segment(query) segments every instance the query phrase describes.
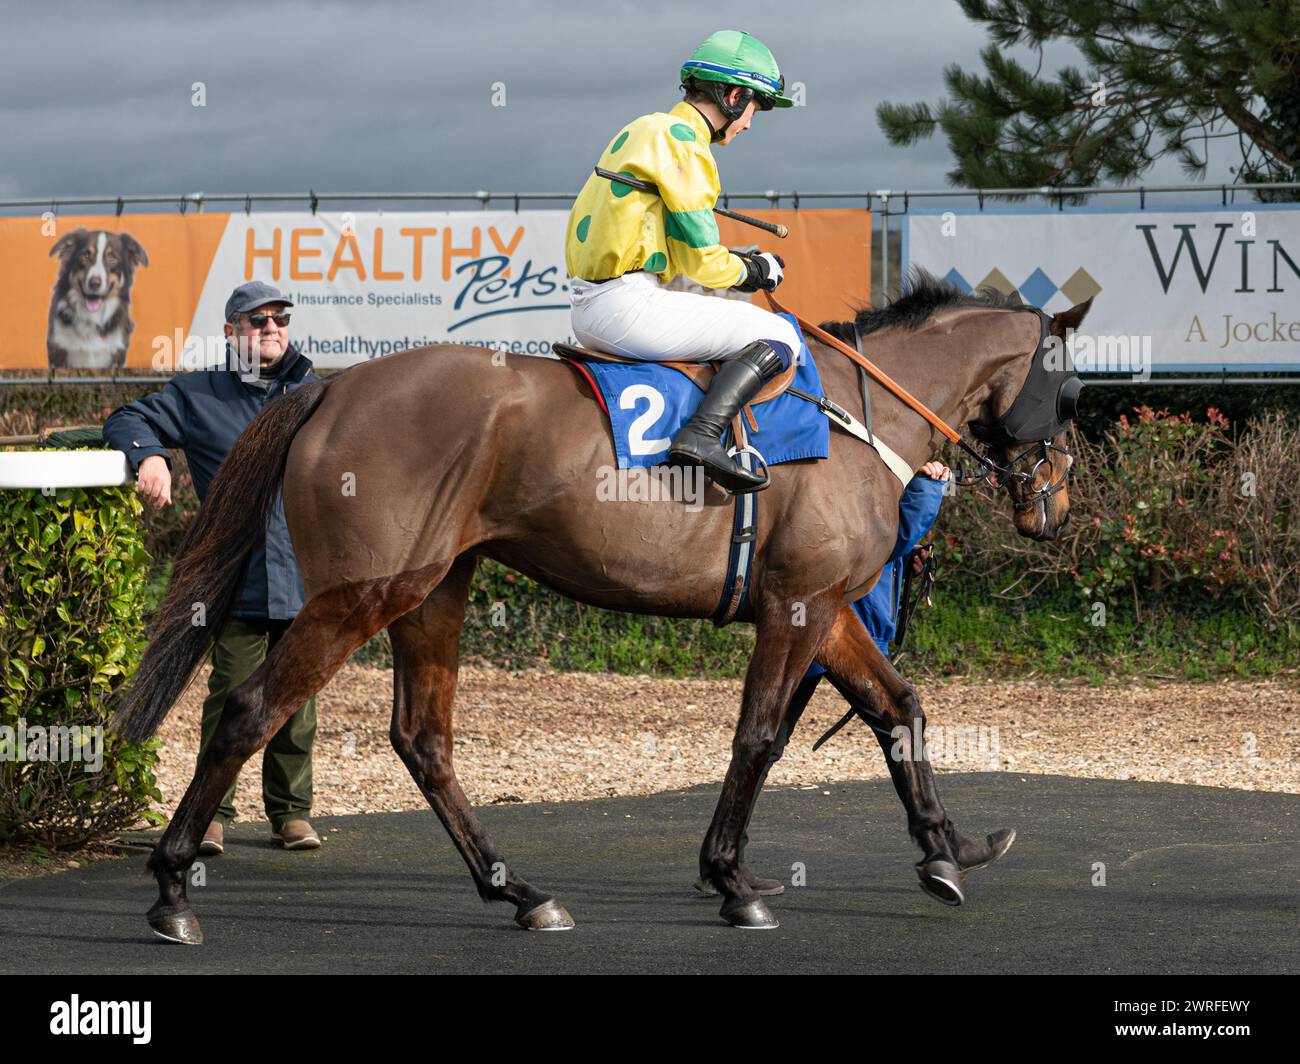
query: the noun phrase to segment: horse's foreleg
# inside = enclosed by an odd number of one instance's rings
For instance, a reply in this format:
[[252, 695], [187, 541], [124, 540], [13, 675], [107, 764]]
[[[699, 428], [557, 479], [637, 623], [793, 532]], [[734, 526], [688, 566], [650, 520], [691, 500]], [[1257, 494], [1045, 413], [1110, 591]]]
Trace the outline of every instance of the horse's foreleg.
[[[960, 832], [943, 811], [944, 834], [963, 874], [986, 867], [998, 860], [1009, 850], [1017, 835], [1013, 829], [1001, 829], [982, 838], [970, 838]], [[904, 759], [894, 756], [901, 741], [880, 723], [873, 723], [872, 732], [882, 751], [896, 791], [907, 813], [910, 827], [915, 818], [914, 811], [926, 802], [925, 793], [916, 791], [917, 775], [907, 772]], [[865, 712], [870, 717], [881, 718], [880, 711], [856, 698], [841, 685], [835, 684], [840, 693], [860, 712]], [[950, 892], [940, 883], [934, 896], [948, 904], [954, 903]], [[922, 780], [933, 775], [926, 760]], [[913, 733], [909, 724], [908, 747], [913, 749], [910, 739]], [[930, 892], [930, 885], [923, 879], [923, 886]], [[939, 802], [936, 789], [933, 801]]]
[[749, 841], [748, 832], [754, 809], [771, 769], [782, 756], [794, 729], [820, 683], [821, 675], [803, 678], [797, 685], [795, 691], [779, 725], [776, 737], [769, 751], [767, 759], [759, 778], [749, 816], [741, 835], [739, 861], [743, 874], [752, 881], [756, 878], [750, 873], [745, 864], [745, 850]]
[[564, 908], [509, 869], [482, 829], [460, 785], [453, 766], [453, 703], [457, 685], [460, 638], [475, 558], [462, 558], [421, 606], [395, 621], [389, 628], [394, 658], [394, 705], [391, 732], [393, 746], [446, 829], [468, 867], [483, 900], [507, 901], [516, 906], [515, 921], [529, 930], [560, 930], [574, 925]]
[[[964, 900], [962, 875], [952, 848], [952, 827], [938, 795], [931, 764], [924, 754], [925, 716], [914, 689], [901, 677], [877, 647], [853, 611], [847, 607], [840, 612], [825, 642], [818, 650], [818, 659], [827, 669], [832, 682], [848, 700], [865, 706], [879, 721], [878, 739], [887, 756], [889, 771], [907, 812], [909, 833], [924, 855], [917, 867], [924, 889], [939, 900], [956, 906]], [[894, 738], [896, 728], [906, 728]]]
[[186, 944], [200, 944], [203, 933], [186, 897], [186, 879], [202, 838], [224, 794], [247, 759], [268, 742], [300, 706], [326, 683], [354, 650], [395, 617], [419, 604], [446, 570], [422, 570], [336, 588], [312, 597], [255, 673], [229, 694], [216, 732], [176, 812], [147, 863], [159, 883], [159, 900], [148, 912], [149, 924], [161, 938]]
[[748, 928], [775, 928], [778, 923], [740, 868], [741, 839], [750, 818], [778, 731], [793, 694], [834, 616], [831, 595], [820, 601], [806, 604], [803, 625], [792, 624], [792, 604], [782, 602], [760, 608], [755, 649], [746, 675], [741, 713], [733, 742], [732, 757], [711, 825], [705, 837], [700, 856], [701, 879], [712, 883], [725, 897], [720, 914], [733, 926]]

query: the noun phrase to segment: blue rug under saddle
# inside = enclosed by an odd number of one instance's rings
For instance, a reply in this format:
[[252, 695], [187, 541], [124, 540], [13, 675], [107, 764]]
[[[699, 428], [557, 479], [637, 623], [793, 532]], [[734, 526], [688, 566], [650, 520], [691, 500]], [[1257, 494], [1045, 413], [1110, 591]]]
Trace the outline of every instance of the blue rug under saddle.
[[[632, 364], [585, 362], [585, 366], [600, 389], [610, 417], [619, 468], [658, 466], [666, 462], [673, 437], [699, 405], [704, 393], [679, 371], [650, 362]], [[759, 451], [768, 465], [804, 459], [829, 457], [829, 421], [814, 404], [787, 393], [752, 409], [760, 430], [750, 433], [750, 445]], [[816, 397], [823, 394], [820, 375], [800, 332], [800, 348], [793, 386]], [[792, 315], [781, 314], [799, 329]]]

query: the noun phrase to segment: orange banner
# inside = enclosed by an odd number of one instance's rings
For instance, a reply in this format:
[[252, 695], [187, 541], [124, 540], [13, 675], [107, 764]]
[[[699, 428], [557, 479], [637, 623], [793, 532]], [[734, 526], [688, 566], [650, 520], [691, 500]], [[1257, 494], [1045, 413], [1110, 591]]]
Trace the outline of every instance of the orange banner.
[[225, 214], [58, 217], [50, 219], [0, 218], [0, 317], [7, 333], [0, 341], [0, 368], [111, 368], [123, 365], [141, 368], [150, 366], [151, 338], [188, 329], [229, 216]]
[[[766, 221], [784, 224], [790, 231], [785, 240], [730, 219], [717, 218], [723, 243], [738, 250], [753, 247], [780, 255], [786, 265], [786, 276], [779, 290], [782, 304], [811, 322], [850, 320], [856, 308], [870, 304], [871, 258], [871, 214], [861, 209], [794, 210], [790, 209], [749, 210], [736, 206], [738, 211]], [[760, 293], [751, 298], [751, 302], [768, 309]]]

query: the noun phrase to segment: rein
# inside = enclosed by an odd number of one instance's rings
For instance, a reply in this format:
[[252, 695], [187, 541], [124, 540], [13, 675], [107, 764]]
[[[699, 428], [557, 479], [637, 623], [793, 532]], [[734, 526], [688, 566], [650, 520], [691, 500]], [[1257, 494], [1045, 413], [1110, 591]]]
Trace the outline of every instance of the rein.
[[1066, 484], [1072, 459], [1068, 452], [1047, 440], [1038, 441], [1039, 457], [1027, 474], [1016, 467], [1033, 452], [1029, 449], [1001, 465], [966, 442], [961, 433], [951, 427], [938, 415], [863, 355], [824, 330], [795, 313], [787, 310], [767, 289], [762, 291], [773, 311], [791, 314], [805, 332], [842, 354], [907, 406], [927, 421], [932, 427], [978, 462], [982, 469], [977, 474], [954, 469], [955, 483], [964, 486], [985, 482], [996, 476], [999, 485], [1015, 481], [1030, 485], [1045, 462], [1050, 470], [1050, 451], [1064, 453], [1069, 460], [1065, 477], [1040, 488], [1013, 504], [1017, 511], [1028, 509], [1060, 491]]
[[922, 417], [936, 430], [980, 463], [984, 471], [977, 479], [985, 479], [992, 475], [1015, 475], [1010, 468], [1000, 466], [968, 444], [959, 432], [947, 424], [944, 420], [872, 362], [829, 333], [795, 313], [787, 310], [768, 290], [763, 290], [764, 295], [775, 312], [791, 313], [805, 332], [841, 353], [907, 406]]
[[[920, 602], [924, 601], [928, 607], [932, 606], [931, 593], [936, 579], [937, 571], [933, 548], [927, 545], [921, 545], [914, 549], [904, 560], [904, 569], [897, 623], [893, 643], [893, 653], [895, 657], [901, 649], [907, 634], [912, 616]], [[921, 562], [920, 573], [915, 572], [914, 558]]]

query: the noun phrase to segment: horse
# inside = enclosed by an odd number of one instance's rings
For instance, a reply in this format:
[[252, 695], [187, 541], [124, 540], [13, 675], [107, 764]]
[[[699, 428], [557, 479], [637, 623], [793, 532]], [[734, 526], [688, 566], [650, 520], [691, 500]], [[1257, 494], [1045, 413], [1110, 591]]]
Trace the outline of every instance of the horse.
[[[612, 434], [583, 377], [562, 361], [458, 345], [433, 345], [362, 363], [276, 399], [248, 426], [226, 458], [182, 544], [140, 668], [120, 690], [113, 726], [129, 742], [147, 740], [196, 673], [240, 583], [243, 564], [280, 496], [305, 586], [305, 605], [260, 667], [231, 694], [218, 730], [148, 863], [160, 892], [146, 919], [168, 941], [197, 945], [204, 936], [186, 895], [186, 875], [220, 799], [246, 760], [371, 637], [387, 627], [395, 663], [391, 743], [463, 857], [482, 900], [511, 903], [516, 924], [533, 931], [574, 927], [564, 905], [511, 868], [480, 826], [454, 772], [452, 731], [460, 636], [477, 559], [490, 558], [584, 604], [684, 619], [711, 616], [723, 587], [733, 529], [732, 498], [711, 485], [702, 506], [598, 498], [597, 485], [613, 459]], [[720, 892], [722, 920], [741, 929], [775, 928], [777, 920], [740, 871], [740, 845], [771, 746], [796, 686], [815, 657], [838, 688], [870, 708], [885, 728], [925, 725], [917, 693], [880, 653], [848, 605], [871, 588], [895, 543], [901, 485], [877, 452], [853, 436], [832, 430], [828, 458], [779, 465], [764, 492], [748, 599], [736, 619], [756, 627], [728, 771], [699, 855], [700, 876]], [[887, 307], [827, 327], [865, 340], [875, 363], [949, 424], [993, 427], [1017, 399], [1048, 332], [1062, 338], [1081, 323], [1087, 304], [1050, 316], [993, 291], [969, 294], [922, 274]], [[1049, 541], [1069, 516], [1064, 429], [1054, 439], [1022, 444], [993, 435], [985, 457], [1012, 501], [1014, 526], [1026, 537]], [[954, 859], [928, 760], [903, 762], [909, 832], [927, 866], [953, 868]], [[873, 429], [915, 470], [935, 454], [944, 437], [893, 394], [873, 387]], [[809, 339], [827, 397], [846, 410], [861, 400], [857, 367], [827, 344]]]

